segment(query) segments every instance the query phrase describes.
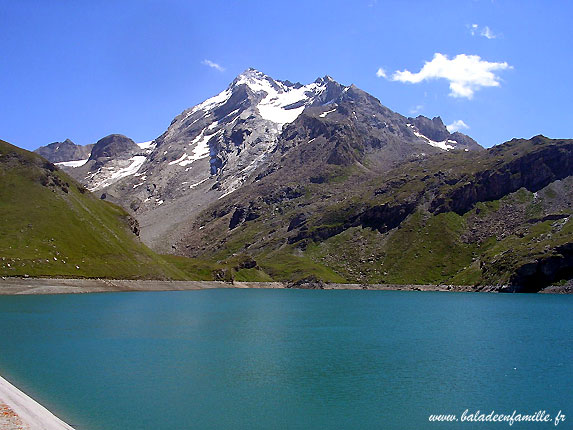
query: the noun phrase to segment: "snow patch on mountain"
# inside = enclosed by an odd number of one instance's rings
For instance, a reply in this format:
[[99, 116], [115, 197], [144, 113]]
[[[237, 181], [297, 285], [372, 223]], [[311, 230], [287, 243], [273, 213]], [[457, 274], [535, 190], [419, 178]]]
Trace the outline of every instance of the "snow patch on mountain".
[[326, 90], [325, 84], [315, 82], [310, 84], [298, 87], [294, 85], [290, 86], [282, 82], [273, 80], [262, 73], [254, 70], [249, 70], [238, 77], [234, 84], [237, 86], [243, 84], [247, 85], [254, 93], [264, 92], [267, 95], [258, 103], [257, 107], [260, 114], [263, 119], [276, 123], [281, 127], [285, 124], [293, 122], [302, 112], [306, 106], [312, 102], [316, 97]]
[[220, 105], [226, 102], [230, 98], [232, 94], [232, 89], [228, 88], [215, 96], [210, 98], [199, 104], [187, 111], [187, 116], [189, 116], [196, 112], [201, 110], [206, 111], [210, 110], [216, 106], [216, 105]]
[[435, 141], [420, 133], [416, 129], [414, 125], [408, 123], [407, 126], [412, 129], [413, 133], [418, 137], [423, 139], [430, 145], [439, 148], [443, 150], [448, 151], [456, 148], [451, 144], [457, 144], [456, 140], [447, 139], [443, 141]]
[[85, 160], [76, 160], [61, 162], [54, 163], [55, 165], [63, 167], [70, 167], [74, 168], [83, 166], [86, 162], [87, 164], [88, 159], [83, 159]]
[[137, 147], [138, 145], [140, 149], [145, 150], [153, 150], [155, 147], [155, 141], [151, 140], [153, 141], [149, 141], [138, 143], [136, 143]]
[[[92, 182], [88, 189], [93, 192], [108, 186], [127, 176], [134, 175], [141, 167], [147, 159], [147, 157], [143, 155], [137, 155], [139, 156], [134, 156], [127, 160], [117, 160], [115, 165], [102, 167], [95, 172], [88, 175], [86, 179], [89, 183], [96, 178], [96, 182]], [[125, 165], [126, 161], [130, 164]]]
[[177, 164], [183, 161], [188, 155], [185, 153], [182, 155], [181, 155], [179, 159], [170, 162], [167, 164], [172, 165]]
[[223, 132], [223, 130], [219, 130], [214, 133], [209, 135], [205, 135], [206, 131], [211, 129], [218, 124], [215, 122], [205, 129], [202, 130], [201, 133], [188, 145], [194, 147], [191, 154], [184, 153], [179, 159], [170, 162], [169, 165], [174, 165], [176, 164], [180, 166], [185, 167], [190, 164], [197, 160], [208, 157], [210, 153], [210, 148], [208, 143], [210, 139], [214, 137], [214, 136]]
[[190, 185], [189, 188], [192, 189], [200, 185], [209, 179], [209, 177], [208, 177], [196, 183]]
[[337, 110], [336, 108], [322, 113], [318, 116], [322, 118], [323, 118], [327, 116], [328, 114], [336, 111]]

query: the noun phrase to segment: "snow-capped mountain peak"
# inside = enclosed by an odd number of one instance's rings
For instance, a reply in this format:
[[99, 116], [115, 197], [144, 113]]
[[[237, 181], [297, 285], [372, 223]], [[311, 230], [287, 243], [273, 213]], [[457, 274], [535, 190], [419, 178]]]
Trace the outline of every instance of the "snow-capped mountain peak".
[[262, 118], [275, 123], [280, 126], [279, 130], [284, 124], [292, 122], [301, 114], [305, 107], [315, 104], [320, 95], [326, 92], [328, 82], [334, 82], [331, 77], [320, 78], [311, 84], [303, 85], [299, 83], [293, 83], [286, 81], [275, 80], [261, 72], [251, 68], [239, 75], [233, 82], [229, 88], [233, 89], [245, 84], [253, 93], [263, 97], [258, 101], [257, 108]]
[[[280, 164], [280, 154], [297, 145], [315, 152], [315, 158], [324, 157], [324, 142], [330, 142], [337, 147], [328, 157], [328, 162], [342, 164], [353, 161], [355, 154], [364, 152], [353, 150], [351, 145], [361, 145], [377, 157], [384, 148], [398, 148], [393, 152], [385, 152], [380, 157], [391, 155], [399, 158], [411, 153], [423, 153], [436, 150], [447, 150], [461, 142], [465, 135], [450, 136], [441, 121], [422, 118], [406, 118], [383, 107], [377, 99], [353, 86], [343, 86], [327, 75], [305, 85], [275, 79], [255, 69], [248, 69], [235, 78], [225, 90], [178, 115], [163, 134], [152, 141], [137, 144], [124, 136], [114, 135], [102, 139], [94, 146], [88, 162], [79, 167], [65, 166], [91, 190], [98, 190], [107, 198], [123, 204], [135, 212], [142, 227], [142, 238], [149, 243], [159, 240], [163, 243], [170, 242], [165, 236], [184, 215], [188, 216], [240, 188], [257, 176], [255, 172], [273, 170], [266, 163]], [[301, 164], [309, 161], [301, 156]], [[320, 146], [310, 144], [316, 140]]]

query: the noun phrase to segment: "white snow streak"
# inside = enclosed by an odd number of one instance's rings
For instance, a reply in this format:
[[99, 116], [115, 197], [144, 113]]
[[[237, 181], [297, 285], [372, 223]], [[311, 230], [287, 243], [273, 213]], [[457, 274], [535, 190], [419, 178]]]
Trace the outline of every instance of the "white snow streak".
[[455, 147], [451, 145], [447, 143], [450, 142], [458, 143], [455, 141], [447, 139], [443, 141], [437, 142], [418, 132], [415, 127], [411, 124], [408, 123], [407, 126], [412, 129], [413, 133], [418, 137], [423, 139], [430, 145], [447, 151], [451, 149], [455, 149]]
[[230, 89], [226, 89], [217, 95], [213, 97], [208, 99], [192, 108], [187, 114], [186, 117], [200, 110], [208, 110], [214, 106], [221, 104], [227, 101], [230, 97], [232, 93]]
[[189, 188], [192, 189], [200, 185], [209, 179], [208, 177], [196, 183], [190, 185]]
[[140, 143], [137, 143], [137, 147], [138, 145], [140, 149], [144, 150], [156, 148], [155, 147], [153, 139], [152, 141], [148, 141]]
[[329, 111], [324, 112], [319, 115], [319, 117], [323, 118], [327, 116], [328, 114], [336, 111], [338, 109], [334, 108], [336, 109], [333, 109]]
[[187, 154], [185, 153], [178, 159], [170, 162], [167, 164], [172, 165], [177, 164], [184, 160], [187, 156]]
[[145, 156], [134, 156], [128, 160], [132, 162], [128, 166], [114, 171], [114, 168], [106, 167], [108, 168], [101, 169], [88, 177], [90, 179], [96, 176], [105, 176], [101, 181], [94, 184], [89, 190], [93, 191], [101, 189], [114, 183], [127, 176], [135, 174], [141, 167], [148, 157]]
[[59, 166], [77, 168], [75, 167], [80, 167], [87, 163], [88, 159], [84, 159], [86, 160], [77, 160], [61, 162], [53, 163]]
[[[209, 156], [210, 152], [209, 144], [208, 143], [211, 138], [216, 135], [223, 132], [223, 130], [220, 130], [210, 135], [205, 135], [205, 129], [203, 129], [199, 135], [191, 142], [190, 146], [196, 145], [195, 146], [191, 154], [192, 155], [185, 155], [186, 159], [182, 159], [178, 160], [178, 164], [183, 167], [187, 166], [195, 161]], [[211, 129], [218, 124], [214, 123], [207, 129]]]
[[[297, 88], [290, 87], [280, 82], [275, 82], [276, 86], [273, 84], [261, 74], [256, 72], [249, 74], [241, 75], [236, 85], [245, 84], [254, 92], [265, 92], [266, 95], [257, 106], [260, 114], [264, 119], [274, 122], [280, 126], [294, 121], [302, 112], [311, 98], [305, 92], [312, 92], [314, 96], [322, 93], [325, 89], [324, 85], [317, 83], [313, 83]], [[301, 106], [293, 109], [285, 109], [285, 107], [298, 102], [302, 103]]]

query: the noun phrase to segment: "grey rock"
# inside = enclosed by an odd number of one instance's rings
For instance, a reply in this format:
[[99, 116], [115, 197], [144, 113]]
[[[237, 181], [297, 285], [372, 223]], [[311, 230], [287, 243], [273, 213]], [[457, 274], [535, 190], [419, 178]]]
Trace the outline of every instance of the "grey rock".
[[93, 146], [89, 160], [97, 160], [105, 157], [112, 158], [125, 158], [126, 156], [130, 156], [134, 153], [138, 152], [140, 148], [136, 144], [132, 139], [120, 134], [111, 134], [101, 139]]
[[53, 163], [80, 160], [84, 160], [88, 158], [94, 145], [77, 145], [69, 139], [62, 142], [55, 142], [37, 149], [34, 152], [40, 155]]

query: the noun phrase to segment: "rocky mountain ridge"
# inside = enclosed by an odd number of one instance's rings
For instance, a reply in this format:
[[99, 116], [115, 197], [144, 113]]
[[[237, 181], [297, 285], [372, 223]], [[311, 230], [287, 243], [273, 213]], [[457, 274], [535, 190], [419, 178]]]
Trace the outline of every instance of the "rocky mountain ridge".
[[[164, 133], [153, 141], [139, 144], [139, 152], [132, 143], [109, 157], [93, 156], [81, 166], [61, 164], [73, 176], [106, 198], [131, 209], [142, 225], [142, 239], [157, 249], [168, 251], [180, 232], [179, 224], [187, 221], [187, 217], [247, 184], [256, 176], [272, 170], [277, 165], [270, 161], [276, 153], [283, 153], [299, 144], [303, 163], [313, 165], [326, 154], [318, 150], [324, 139], [330, 147], [327, 162], [336, 165], [346, 165], [361, 161], [363, 157], [378, 168], [385, 168], [402, 160], [448, 150], [481, 150], [480, 146], [467, 136], [450, 134], [440, 119], [429, 120], [434, 126], [430, 130], [421, 117], [410, 119], [395, 113], [381, 105], [378, 100], [354, 86], [344, 86], [326, 76], [306, 85], [276, 80], [254, 69], [248, 69], [237, 77], [224, 91], [177, 116]], [[431, 130], [427, 137], [422, 131]]]
[[34, 151], [35, 152], [48, 160], [54, 163], [68, 162], [86, 160], [89, 158], [92, 149], [94, 145], [77, 145], [69, 139], [67, 139], [62, 142], [55, 142], [39, 148]]

